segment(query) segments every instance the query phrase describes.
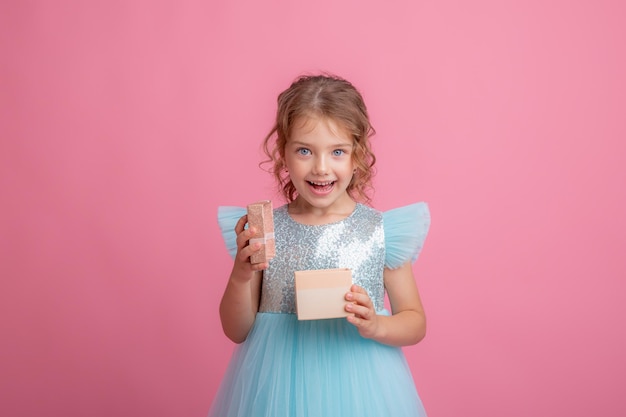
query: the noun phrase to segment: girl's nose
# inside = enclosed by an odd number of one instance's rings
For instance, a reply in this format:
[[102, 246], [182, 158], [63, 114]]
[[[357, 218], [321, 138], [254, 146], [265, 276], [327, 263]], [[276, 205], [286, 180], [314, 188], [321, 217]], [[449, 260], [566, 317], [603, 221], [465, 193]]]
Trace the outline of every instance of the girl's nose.
[[327, 172], [327, 162], [325, 157], [323, 156], [318, 156], [315, 161], [314, 167], [314, 171], [313, 173], [317, 175], [325, 175]]

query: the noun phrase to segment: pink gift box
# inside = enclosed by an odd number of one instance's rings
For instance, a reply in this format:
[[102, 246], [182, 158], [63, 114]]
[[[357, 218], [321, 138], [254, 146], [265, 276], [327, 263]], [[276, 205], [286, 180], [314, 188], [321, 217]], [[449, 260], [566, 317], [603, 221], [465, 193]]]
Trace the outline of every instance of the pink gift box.
[[250, 258], [251, 263], [255, 264], [267, 262], [275, 256], [274, 224], [273, 219], [273, 209], [271, 200], [266, 200], [250, 204], [247, 207], [248, 223], [249, 227], [254, 226], [257, 231], [249, 240], [249, 244], [261, 243], [262, 247], [259, 251], [253, 254]]
[[344, 310], [347, 303], [345, 296], [350, 290], [352, 283], [352, 277], [351, 270], [347, 268], [334, 269], [295, 271], [295, 278], [296, 302], [298, 320], [309, 320], [335, 318], [345, 317], [352, 314]]

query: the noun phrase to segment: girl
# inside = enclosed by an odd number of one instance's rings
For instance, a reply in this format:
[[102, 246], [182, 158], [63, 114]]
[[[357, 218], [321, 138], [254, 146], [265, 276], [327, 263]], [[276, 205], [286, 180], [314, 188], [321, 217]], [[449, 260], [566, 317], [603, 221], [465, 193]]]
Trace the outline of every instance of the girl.
[[[264, 141], [264, 148], [272, 164], [271, 171], [288, 203], [274, 210], [276, 257], [265, 264], [250, 264], [250, 256], [261, 248], [259, 243], [248, 244], [255, 230], [246, 228], [247, 218], [243, 208], [221, 207], [217, 215], [224, 237], [235, 261], [220, 307], [222, 325], [226, 336], [238, 344], [209, 414], [213, 417], [238, 417], [426, 416], [400, 347], [417, 343], [425, 336], [426, 320], [410, 264], [420, 251], [430, 224], [429, 210], [424, 202], [381, 213], [367, 206], [369, 189], [375, 161], [368, 138], [374, 133], [362, 96], [348, 81], [332, 76], [302, 76], [279, 96], [276, 123]], [[345, 297], [349, 318], [299, 321], [295, 313], [294, 271], [331, 268], [350, 268], [355, 283]], [[390, 314], [383, 304], [386, 290], [391, 308]]]

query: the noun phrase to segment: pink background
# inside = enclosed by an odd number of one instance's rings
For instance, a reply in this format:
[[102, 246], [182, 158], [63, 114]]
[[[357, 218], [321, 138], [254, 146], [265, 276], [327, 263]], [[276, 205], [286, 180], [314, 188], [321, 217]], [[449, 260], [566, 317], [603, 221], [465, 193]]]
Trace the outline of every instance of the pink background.
[[271, 178], [258, 168], [261, 140], [272, 124], [276, 95], [300, 73], [326, 70], [346, 76], [363, 91], [378, 133], [373, 143], [379, 159], [374, 205], [381, 210], [421, 200], [429, 201], [433, 216], [431, 232], [415, 271], [429, 317], [429, 332], [422, 344], [404, 349], [430, 417], [575, 416], [625, 416], [626, 283], [626, 116], [625, 6], [620, 1], [320, 1], [302, 2], [3, 1], [0, 5], [0, 333], [0, 408], [6, 416], [205, 416], [234, 346], [221, 334], [217, 306], [231, 266], [215, 221], [217, 206], [275, 197]]

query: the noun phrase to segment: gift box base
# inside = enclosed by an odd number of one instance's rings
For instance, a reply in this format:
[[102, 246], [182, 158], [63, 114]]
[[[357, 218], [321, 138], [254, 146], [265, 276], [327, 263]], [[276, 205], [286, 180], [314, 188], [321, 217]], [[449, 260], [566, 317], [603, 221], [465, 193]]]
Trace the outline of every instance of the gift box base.
[[296, 298], [296, 304], [298, 320], [313, 320], [346, 317], [352, 314], [345, 311], [345, 307], [348, 302], [345, 299], [346, 292], [349, 292], [352, 284], [352, 277], [351, 270], [346, 268], [335, 269], [295, 271]]

